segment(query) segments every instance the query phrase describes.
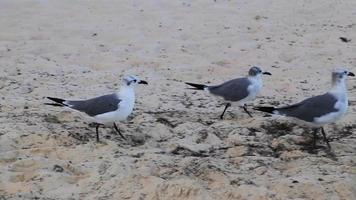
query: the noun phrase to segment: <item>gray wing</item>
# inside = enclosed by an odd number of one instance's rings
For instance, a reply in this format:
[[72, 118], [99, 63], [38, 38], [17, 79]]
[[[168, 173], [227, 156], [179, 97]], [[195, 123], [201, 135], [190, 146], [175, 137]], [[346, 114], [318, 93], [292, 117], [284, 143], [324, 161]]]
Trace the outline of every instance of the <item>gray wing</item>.
[[252, 83], [246, 78], [238, 78], [226, 82], [220, 85], [214, 86], [208, 86], [208, 89], [212, 94], [223, 97], [225, 100], [232, 101], [239, 101], [245, 98], [249, 95], [248, 86]]
[[337, 101], [337, 100], [332, 94], [328, 93], [325, 94], [316, 96], [306, 99], [303, 101], [299, 103], [275, 109], [279, 112], [279, 113], [284, 115], [293, 117], [309, 122], [313, 122], [315, 117], [320, 117], [329, 113], [339, 111], [333, 107]]
[[121, 100], [118, 98], [116, 94], [110, 94], [108, 95], [100, 96], [98, 97], [86, 100], [76, 101], [66, 101], [66, 104], [71, 108], [85, 113], [89, 115], [90, 116], [94, 116], [108, 112], [114, 111], [118, 109], [118, 105]]

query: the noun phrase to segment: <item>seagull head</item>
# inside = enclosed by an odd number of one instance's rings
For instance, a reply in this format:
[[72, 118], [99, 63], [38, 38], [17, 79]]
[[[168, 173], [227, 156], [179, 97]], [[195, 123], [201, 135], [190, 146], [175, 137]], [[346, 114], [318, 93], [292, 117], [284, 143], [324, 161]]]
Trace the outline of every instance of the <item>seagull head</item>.
[[132, 75], [128, 75], [123, 78], [123, 82], [125, 86], [134, 86], [138, 84], [149, 84], [146, 81], [142, 80], [141, 80], [136, 76]]
[[252, 77], [256, 76], [260, 76], [262, 74], [267, 75], [271, 75], [271, 73], [269, 72], [263, 72], [260, 67], [254, 66], [251, 68], [250, 68], [249, 72], [249, 76], [254, 76]]
[[349, 76], [355, 76], [355, 74], [344, 69], [334, 69], [332, 73], [332, 81], [333, 83], [337, 83], [340, 82], [345, 81], [346, 77]]

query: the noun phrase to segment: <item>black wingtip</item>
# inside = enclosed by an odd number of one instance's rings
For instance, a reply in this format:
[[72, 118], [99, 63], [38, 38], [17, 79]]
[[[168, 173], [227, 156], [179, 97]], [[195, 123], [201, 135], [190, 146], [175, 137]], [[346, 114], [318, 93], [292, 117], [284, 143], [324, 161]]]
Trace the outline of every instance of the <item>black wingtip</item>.
[[53, 103], [43, 103], [46, 105], [55, 106], [60, 107], [64, 107], [64, 105], [63, 104]]
[[193, 83], [185, 82], [185, 84], [189, 85], [195, 88], [188, 88], [188, 89], [203, 90], [207, 87], [206, 85], [198, 84]]
[[47, 99], [48, 99], [55, 102], [56, 103], [46, 103], [46, 105], [59, 106], [68, 106], [63, 103], [66, 101], [66, 100], [58, 98], [52, 97], [47, 97]]
[[259, 107], [255, 107], [252, 109], [256, 110], [269, 113], [273, 114], [273, 113], [276, 109], [273, 107], [266, 107], [263, 106]]

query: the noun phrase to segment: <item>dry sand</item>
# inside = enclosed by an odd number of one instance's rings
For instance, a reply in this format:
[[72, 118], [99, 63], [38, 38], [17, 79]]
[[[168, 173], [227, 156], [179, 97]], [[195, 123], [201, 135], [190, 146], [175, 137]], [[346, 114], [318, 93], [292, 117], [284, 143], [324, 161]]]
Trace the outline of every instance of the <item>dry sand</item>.
[[[356, 0], [309, 0], [291, 1], [280, 0], [196, 1], [71, 1], [22, 1], [0, 0], [0, 198], [2, 199], [242, 199], [356, 199], [356, 138], [355, 134], [356, 100], [356, 79], [348, 80], [350, 106], [346, 116], [335, 125], [328, 125], [326, 129], [334, 152], [328, 153], [322, 140], [316, 153], [308, 149], [311, 139], [306, 131], [297, 126], [289, 129], [285, 120], [278, 123], [258, 112], [253, 112], [254, 118], [250, 118], [238, 108], [231, 108], [223, 121], [218, 119], [223, 107], [222, 103], [204, 93], [186, 90], [183, 81], [214, 83], [245, 75], [252, 65], [258, 65], [274, 74], [270, 77], [264, 77], [265, 87], [259, 98], [250, 105], [270, 104], [283, 105], [329, 90], [330, 82], [330, 73], [333, 67], [345, 66], [356, 72]], [[94, 131], [79, 115], [44, 105], [46, 95], [76, 99], [92, 97], [112, 92], [118, 87], [123, 74], [136, 74], [149, 81], [150, 85], [137, 88], [137, 103], [134, 112], [128, 121], [119, 124], [128, 140], [124, 141], [109, 127], [101, 130], [102, 143], [96, 143]], [[339, 36], [353, 39], [347, 43], [340, 41]]]

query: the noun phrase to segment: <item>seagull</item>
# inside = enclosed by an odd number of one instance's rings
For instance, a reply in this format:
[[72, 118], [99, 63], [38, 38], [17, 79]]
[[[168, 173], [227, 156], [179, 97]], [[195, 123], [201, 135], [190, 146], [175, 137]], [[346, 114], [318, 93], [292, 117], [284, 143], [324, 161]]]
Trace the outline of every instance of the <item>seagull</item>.
[[246, 102], [254, 100], [261, 89], [263, 84], [261, 76], [262, 74], [269, 75], [272, 73], [268, 72], [264, 72], [258, 67], [254, 66], [248, 71], [248, 76], [240, 78], [233, 79], [223, 83], [219, 85], [209, 86], [205, 85], [186, 82], [189, 85], [193, 87], [188, 89], [204, 90], [213, 95], [221, 98], [226, 101], [226, 105], [223, 112], [220, 117], [222, 120], [224, 115], [228, 107], [232, 106], [232, 103], [236, 103], [243, 108], [246, 113], [251, 117], [253, 117], [247, 109], [245, 104]]
[[67, 107], [73, 110], [78, 111], [82, 113], [92, 121], [95, 122], [96, 128], [96, 137], [98, 143], [99, 141], [99, 132], [98, 134], [99, 126], [101, 125], [113, 123], [115, 130], [119, 133], [122, 138], [126, 139], [121, 133], [117, 126], [115, 122], [125, 120], [132, 112], [134, 107], [135, 101], [135, 96], [134, 87], [138, 84], [149, 84], [145, 81], [141, 80], [137, 77], [132, 75], [128, 75], [123, 78], [123, 83], [120, 89], [114, 93], [101, 96], [93, 98], [86, 100], [66, 100], [58, 98], [50, 97], [46, 97], [56, 103], [46, 103], [46, 105], [56, 106], [63, 107]]
[[330, 145], [326, 137], [325, 129], [322, 127], [326, 124], [335, 122], [339, 119], [346, 113], [348, 106], [347, 90], [345, 81], [347, 76], [355, 76], [355, 74], [346, 70], [342, 69], [335, 69], [332, 73], [332, 87], [327, 93], [309, 98], [306, 99], [298, 103], [291, 105], [277, 108], [273, 107], [255, 107], [254, 109], [260, 111], [283, 116], [292, 117], [298, 122], [301, 122], [309, 127], [313, 128], [313, 146], [315, 149], [316, 143], [316, 136], [319, 129], [320, 129], [324, 139], [330, 150]]

